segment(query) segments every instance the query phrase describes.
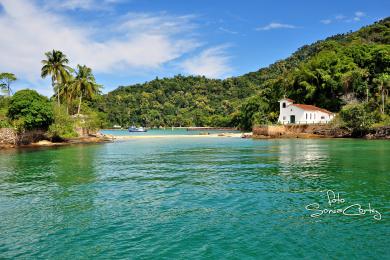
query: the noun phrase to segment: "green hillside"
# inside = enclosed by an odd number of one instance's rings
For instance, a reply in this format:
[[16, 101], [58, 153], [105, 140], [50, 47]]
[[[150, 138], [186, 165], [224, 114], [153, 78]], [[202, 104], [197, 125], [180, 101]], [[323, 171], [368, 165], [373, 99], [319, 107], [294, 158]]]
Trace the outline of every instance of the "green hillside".
[[187, 76], [176, 76], [172, 78], [156, 79], [146, 83], [129, 86], [123, 86], [105, 95], [93, 105], [101, 111], [107, 113], [111, 124], [129, 125], [133, 123], [150, 127], [167, 126], [238, 126], [242, 128], [249, 128], [256, 123], [276, 122], [278, 113], [278, 100], [285, 95], [299, 102], [316, 105], [337, 113], [346, 103], [357, 102], [365, 102], [366, 107], [383, 115], [389, 113], [390, 106], [387, 100], [388, 90], [388, 79], [390, 71], [390, 17], [351, 33], [336, 35], [310, 45], [303, 46], [286, 59], [278, 61], [266, 68], [237, 77], [220, 80], [208, 79], [204, 77]]

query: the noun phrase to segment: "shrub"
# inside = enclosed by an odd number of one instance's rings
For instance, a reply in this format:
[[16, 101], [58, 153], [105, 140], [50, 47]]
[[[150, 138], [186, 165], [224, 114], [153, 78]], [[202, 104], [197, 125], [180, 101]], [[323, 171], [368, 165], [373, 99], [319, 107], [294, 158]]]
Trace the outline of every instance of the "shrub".
[[1, 96], [0, 97], [0, 118], [5, 117], [7, 113], [8, 108], [10, 99], [9, 97]]
[[100, 112], [98, 112], [86, 104], [82, 103], [82, 109], [83, 113], [82, 118], [75, 117], [76, 119], [76, 124], [78, 127], [82, 127], [89, 130], [94, 131], [108, 126], [107, 123], [108, 122], [107, 118], [107, 114]]
[[375, 115], [369, 111], [365, 104], [361, 103], [352, 103], [354, 104], [349, 104], [343, 107], [340, 112], [339, 115], [342, 121], [343, 126], [351, 130], [354, 135], [363, 135], [372, 125], [375, 121]]
[[240, 121], [239, 126], [242, 130], [251, 130], [254, 125], [261, 124], [269, 124], [271, 120], [275, 117], [274, 113], [271, 114], [270, 111], [268, 101], [263, 97], [259, 95], [250, 97], [246, 101], [241, 108], [241, 112], [239, 116]]
[[9, 120], [4, 119], [0, 119], [0, 128], [9, 128], [13, 126], [7, 121]]
[[33, 90], [25, 89], [27, 90], [22, 90], [15, 93], [10, 100], [9, 105], [8, 111], [7, 115], [9, 119], [16, 122], [18, 129], [28, 129], [26, 130], [35, 129], [47, 129], [53, 121], [53, 111], [51, 102], [46, 97], [39, 94]]
[[54, 120], [53, 124], [49, 126], [48, 133], [49, 137], [53, 139], [65, 139], [75, 137], [79, 136], [78, 135], [74, 129], [74, 121], [67, 113], [65, 108], [61, 106], [61, 107], [56, 106], [53, 108], [54, 114]]
[[390, 126], [390, 116], [386, 114], [381, 114], [379, 117], [379, 121], [371, 126], [374, 128], [386, 126]]

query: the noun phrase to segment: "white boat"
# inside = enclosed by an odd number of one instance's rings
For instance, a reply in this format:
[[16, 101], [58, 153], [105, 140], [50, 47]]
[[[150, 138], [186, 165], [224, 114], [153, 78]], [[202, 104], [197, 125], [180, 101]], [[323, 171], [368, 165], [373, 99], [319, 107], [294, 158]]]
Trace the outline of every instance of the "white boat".
[[128, 128], [128, 131], [131, 132], [147, 132], [147, 129], [143, 128], [145, 127], [140, 127], [132, 126]]

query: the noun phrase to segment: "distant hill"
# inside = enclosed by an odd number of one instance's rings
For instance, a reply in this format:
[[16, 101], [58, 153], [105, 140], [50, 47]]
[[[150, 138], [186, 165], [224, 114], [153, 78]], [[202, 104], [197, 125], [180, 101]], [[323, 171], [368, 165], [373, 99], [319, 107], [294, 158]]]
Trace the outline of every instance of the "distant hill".
[[[209, 79], [197, 76], [183, 76], [179, 75], [172, 78], [155, 79], [147, 83], [121, 87], [103, 96], [95, 105], [100, 110], [108, 114], [108, 118], [111, 124], [129, 125], [134, 124], [154, 127], [161, 126], [237, 126], [245, 124], [250, 116], [252, 121], [274, 121], [278, 111], [278, 99], [285, 95], [299, 102], [313, 104], [327, 109], [336, 112], [347, 102], [351, 100], [372, 100], [375, 109], [378, 92], [378, 87], [375, 80], [379, 75], [390, 72], [390, 17], [368, 26], [364, 27], [357, 31], [344, 34], [339, 34], [300, 48], [288, 58], [278, 61], [267, 67], [238, 77], [234, 77], [223, 80]], [[260, 102], [264, 103], [261, 108], [255, 104]], [[262, 110], [260, 114], [255, 111]]]

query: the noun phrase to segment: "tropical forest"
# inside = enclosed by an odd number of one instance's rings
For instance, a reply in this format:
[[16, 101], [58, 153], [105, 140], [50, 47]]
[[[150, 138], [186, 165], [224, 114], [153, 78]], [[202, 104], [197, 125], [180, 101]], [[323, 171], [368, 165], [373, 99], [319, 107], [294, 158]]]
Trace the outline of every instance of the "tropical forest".
[[42, 78], [51, 78], [54, 95], [48, 98], [32, 90], [20, 90], [13, 94], [12, 85], [18, 77], [10, 72], [0, 73], [0, 86], [4, 95], [0, 97], [0, 127], [13, 126], [21, 131], [38, 128], [45, 129], [54, 137], [64, 138], [76, 136], [75, 127], [85, 127], [93, 129], [109, 128], [115, 125], [125, 126], [136, 125], [152, 128], [170, 127], [203, 126], [234, 127], [248, 131], [256, 124], [273, 124], [277, 122], [279, 107], [278, 101], [283, 97], [289, 97], [299, 103], [311, 104], [339, 114], [334, 121], [341, 126], [357, 130], [363, 130], [382, 125], [390, 125], [390, 104], [388, 97], [390, 86], [390, 17], [353, 32], [336, 35], [300, 48], [288, 58], [277, 61], [268, 67], [240, 76], [223, 79], [210, 79], [203, 76], [186, 76], [180, 75], [170, 78], [157, 78], [146, 83], [119, 87], [106, 94], [101, 94], [102, 86], [97, 84], [91, 68], [79, 64], [75, 69], [69, 66], [70, 61], [64, 52], [53, 50], [45, 53], [41, 71]]
[[294, 99], [298, 103], [312, 104], [336, 113], [342, 110], [348, 114], [355, 113], [360, 117], [367, 119], [366, 125], [377, 124], [390, 124], [390, 104], [388, 97], [390, 82], [390, 17], [351, 33], [336, 35], [309, 45], [303, 46], [286, 59], [278, 61], [268, 67], [241, 76], [224, 79], [210, 79], [199, 76], [185, 76], [179, 75], [172, 78], [157, 79], [141, 84], [121, 87], [102, 96], [90, 105], [108, 115], [109, 124], [129, 125], [134, 124], [152, 127], [181, 126], [229, 126], [244, 129], [251, 129], [254, 124], [276, 123], [279, 110], [278, 100], [284, 96]]

